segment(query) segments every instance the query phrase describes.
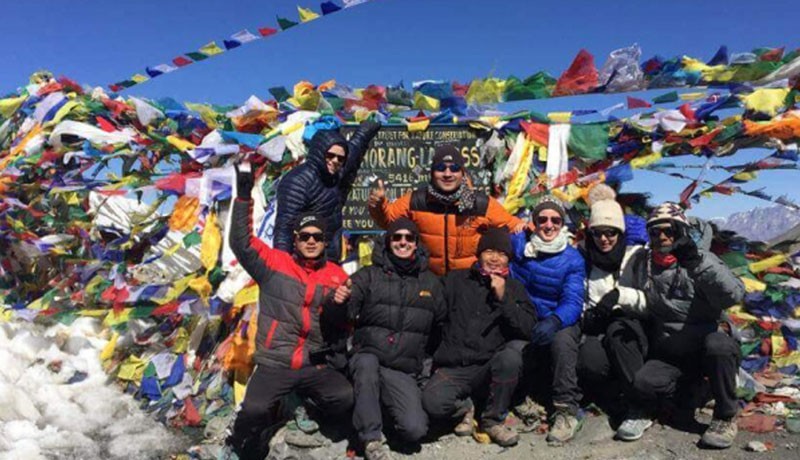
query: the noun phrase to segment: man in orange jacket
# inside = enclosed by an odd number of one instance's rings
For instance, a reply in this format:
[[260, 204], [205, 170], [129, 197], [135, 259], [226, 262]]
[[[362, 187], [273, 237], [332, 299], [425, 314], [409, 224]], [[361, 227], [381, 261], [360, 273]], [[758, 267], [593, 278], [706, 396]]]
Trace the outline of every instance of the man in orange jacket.
[[436, 148], [432, 163], [430, 184], [421, 187], [392, 202], [388, 202], [382, 181], [370, 194], [369, 203], [370, 215], [380, 227], [385, 229], [391, 222], [402, 217], [410, 218], [419, 228], [421, 241], [428, 249], [431, 255], [429, 268], [437, 275], [443, 275], [452, 270], [469, 268], [477, 261], [476, 252], [481, 233], [491, 227], [507, 227], [515, 233], [521, 231], [525, 225], [521, 220], [509, 214], [498, 201], [481, 192], [471, 189], [467, 182], [463, 157], [453, 145], [443, 145]]

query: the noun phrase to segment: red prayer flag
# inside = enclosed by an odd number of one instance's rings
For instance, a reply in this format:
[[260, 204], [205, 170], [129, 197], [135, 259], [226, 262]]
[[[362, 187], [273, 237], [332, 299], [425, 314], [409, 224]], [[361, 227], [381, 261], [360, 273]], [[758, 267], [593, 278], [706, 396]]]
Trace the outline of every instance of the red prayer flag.
[[174, 58], [172, 61], [175, 65], [179, 67], [183, 67], [191, 64], [194, 62], [189, 59], [185, 57], [181, 56]]
[[99, 128], [106, 132], [112, 132], [116, 131], [116, 127], [110, 122], [104, 118], [99, 116], [95, 116]]
[[781, 60], [783, 56], [784, 49], [782, 46], [781, 48], [777, 48], [769, 51], [761, 55], [760, 58], [761, 61], [768, 61], [777, 62]]
[[695, 120], [695, 115], [694, 111], [690, 107], [689, 103], [686, 103], [680, 106], [679, 110], [688, 120], [693, 121]]
[[561, 76], [557, 81], [553, 96], [557, 96], [575, 94], [581, 94], [586, 93], [595, 88], [598, 83], [598, 72], [595, 66], [593, 56], [587, 51], [582, 48], [570, 66]]
[[258, 31], [262, 37], [273, 35], [277, 33], [277, 30], [273, 28], [267, 27], [262, 27], [264, 28], [259, 28]]
[[649, 108], [653, 106], [650, 103], [644, 100], [627, 96], [627, 109], [640, 108]]
[[549, 124], [521, 121], [520, 125], [531, 140], [543, 145], [548, 145], [549, 137]]

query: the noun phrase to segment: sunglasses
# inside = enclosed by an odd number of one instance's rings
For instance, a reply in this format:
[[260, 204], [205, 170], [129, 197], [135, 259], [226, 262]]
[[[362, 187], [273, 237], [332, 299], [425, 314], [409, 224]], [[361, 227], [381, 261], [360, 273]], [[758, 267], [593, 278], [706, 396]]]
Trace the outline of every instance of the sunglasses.
[[543, 216], [539, 216], [535, 219], [538, 225], [543, 225], [549, 221], [555, 226], [559, 226], [563, 224], [563, 219], [560, 217]]
[[663, 233], [666, 237], [671, 238], [675, 238], [676, 234], [675, 230], [671, 227], [654, 227], [647, 230], [650, 237], [654, 239], [659, 237]]
[[298, 232], [297, 235], [298, 240], [302, 242], [307, 242], [313, 238], [315, 242], [320, 242], [324, 241], [324, 234], [321, 232]]
[[458, 165], [452, 163], [450, 164], [443, 163], [439, 163], [432, 166], [432, 170], [438, 172], [443, 172], [447, 170], [452, 173], [455, 173], [461, 171], [461, 167]]
[[344, 163], [346, 159], [346, 155], [341, 155], [334, 153], [330, 152], [326, 152], [325, 157], [326, 160], [335, 160], [339, 162], [340, 163]]
[[594, 228], [589, 230], [589, 232], [593, 237], [598, 238], [604, 236], [609, 239], [619, 235], [620, 234], [619, 230], [615, 229], [598, 229]]
[[415, 234], [396, 233], [391, 235], [391, 241], [395, 242], [399, 242], [404, 240], [408, 242], [416, 242], [417, 238]]

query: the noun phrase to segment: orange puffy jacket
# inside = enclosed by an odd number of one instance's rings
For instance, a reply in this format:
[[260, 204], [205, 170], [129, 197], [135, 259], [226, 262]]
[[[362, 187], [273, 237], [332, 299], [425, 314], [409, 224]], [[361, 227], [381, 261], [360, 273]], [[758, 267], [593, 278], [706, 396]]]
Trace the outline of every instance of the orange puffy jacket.
[[385, 229], [389, 223], [401, 217], [408, 217], [418, 226], [421, 240], [430, 253], [429, 267], [431, 271], [440, 276], [452, 270], [470, 268], [477, 259], [476, 252], [482, 231], [490, 227], [507, 227], [511, 229], [520, 224], [521, 220], [509, 214], [498, 201], [481, 192], [475, 192], [476, 202], [473, 209], [460, 213], [456, 205], [446, 205], [428, 196], [427, 187], [422, 187], [399, 198], [393, 202], [383, 201], [381, 205], [370, 208], [370, 215], [380, 227]]

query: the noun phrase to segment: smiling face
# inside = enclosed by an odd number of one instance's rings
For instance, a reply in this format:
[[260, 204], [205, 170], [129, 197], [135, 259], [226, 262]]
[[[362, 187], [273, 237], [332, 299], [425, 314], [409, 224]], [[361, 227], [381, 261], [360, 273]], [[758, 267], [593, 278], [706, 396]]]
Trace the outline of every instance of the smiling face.
[[490, 273], [500, 273], [504, 272], [508, 269], [509, 259], [508, 255], [504, 252], [491, 249], [486, 249], [480, 253], [479, 260], [481, 267], [486, 271]]
[[553, 241], [558, 235], [563, 225], [563, 220], [561, 216], [557, 211], [550, 209], [544, 209], [537, 215], [535, 219], [536, 233], [542, 241], [547, 242]]
[[309, 259], [316, 259], [320, 257], [326, 246], [322, 230], [314, 226], [303, 227], [299, 232], [296, 232], [294, 242], [296, 251], [304, 258]]
[[413, 233], [405, 229], [401, 229], [391, 235], [390, 244], [390, 249], [394, 255], [400, 259], [412, 259], [417, 249], [417, 236]]
[[607, 253], [611, 252], [619, 241], [620, 231], [616, 228], [604, 226], [598, 226], [590, 228], [589, 232], [595, 245], [602, 253]]
[[432, 165], [433, 184], [435, 188], [444, 193], [454, 193], [460, 186], [464, 177], [464, 173], [462, 168], [454, 163], [448, 162], [443, 163]]
[[342, 145], [334, 144], [328, 150], [325, 154], [325, 163], [328, 173], [335, 175], [341, 170], [346, 160], [346, 153]]

